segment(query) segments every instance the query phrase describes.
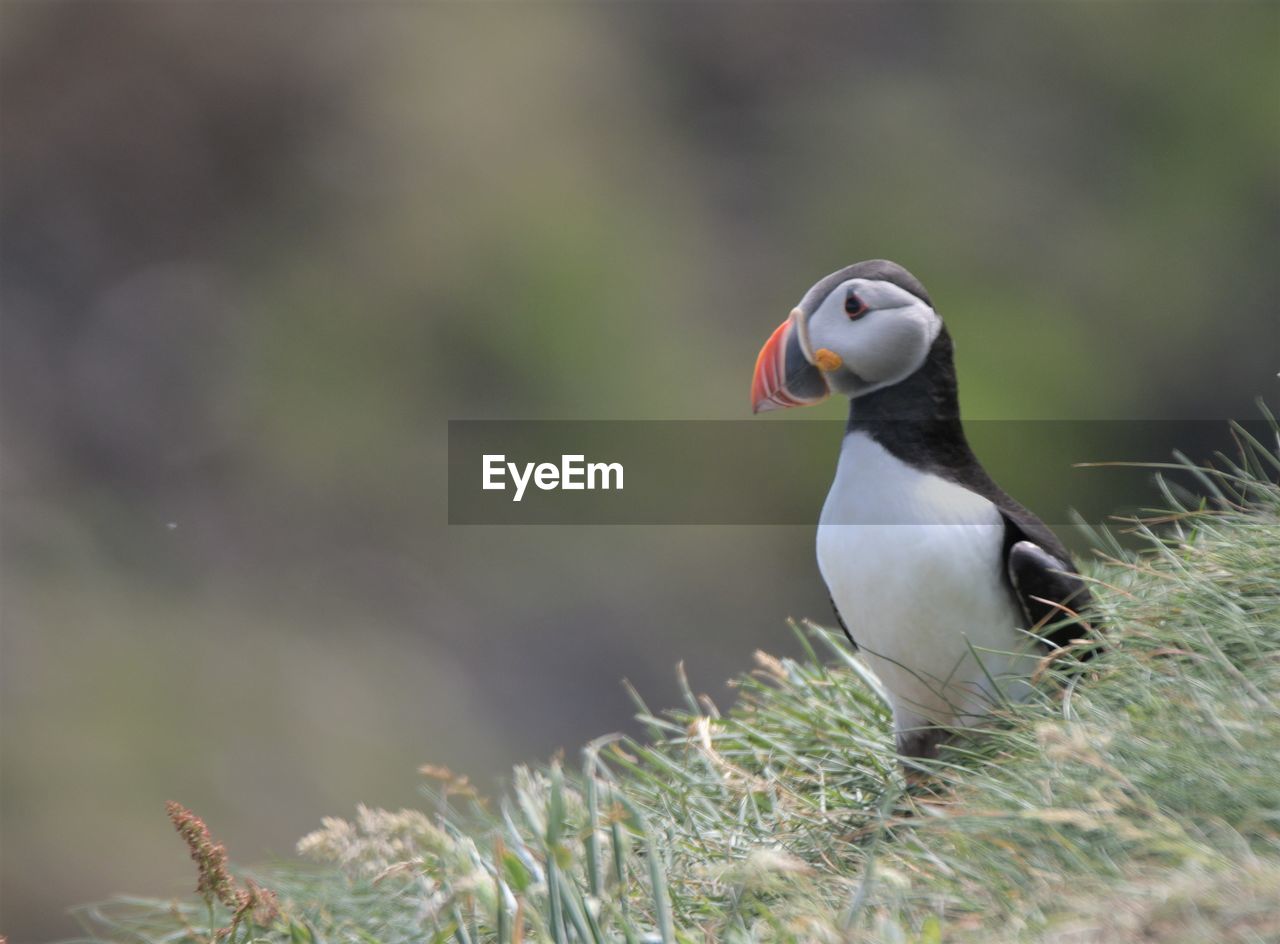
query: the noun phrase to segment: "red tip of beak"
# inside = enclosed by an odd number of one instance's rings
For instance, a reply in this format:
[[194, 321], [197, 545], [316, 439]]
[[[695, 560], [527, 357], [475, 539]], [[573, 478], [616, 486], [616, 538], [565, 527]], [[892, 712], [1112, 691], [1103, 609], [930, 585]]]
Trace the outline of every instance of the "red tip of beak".
[[757, 413], [790, 407], [803, 407], [822, 402], [831, 391], [826, 378], [801, 350], [801, 336], [796, 334], [803, 326], [800, 321], [805, 316], [797, 309], [774, 330], [755, 360], [755, 374], [751, 379], [751, 412]]
[[[822, 401], [828, 395], [829, 389], [819, 370], [799, 356], [799, 346], [795, 337], [795, 319], [799, 313], [793, 312], [792, 317], [782, 323], [772, 334], [759, 353], [752, 382], [752, 406], [755, 413], [814, 404]], [[791, 377], [787, 373], [789, 352], [792, 356]]]
[[760, 350], [755, 366], [751, 392], [753, 412], [758, 413], [792, 406], [785, 387], [785, 363], [787, 339], [792, 328], [791, 323], [789, 319], [778, 326]]

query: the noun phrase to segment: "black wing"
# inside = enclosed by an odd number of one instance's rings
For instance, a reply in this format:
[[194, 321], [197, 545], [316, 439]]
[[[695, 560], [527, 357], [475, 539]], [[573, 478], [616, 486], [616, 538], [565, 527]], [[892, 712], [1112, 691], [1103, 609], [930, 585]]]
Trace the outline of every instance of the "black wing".
[[[1027, 628], [1059, 647], [1067, 645], [1073, 640], [1089, 634], [1091, 629], [1087, 624], [1075, 623], [1057, 627], [1051, 625], [1073, 615], [1086, 613], [1093, 602], [1091, 594], [1060, 543], [1054, 540], [1051, 545], [1056, 553], [1052, 553], [1026, 533], [1019, 523], [1005, 514], [1005, 564], [1007, 578], [1015, 598], [1027, 621]], [[1081, 659], [1090, 657], [1095, 650], [1091, 648], [1081, 653]]]

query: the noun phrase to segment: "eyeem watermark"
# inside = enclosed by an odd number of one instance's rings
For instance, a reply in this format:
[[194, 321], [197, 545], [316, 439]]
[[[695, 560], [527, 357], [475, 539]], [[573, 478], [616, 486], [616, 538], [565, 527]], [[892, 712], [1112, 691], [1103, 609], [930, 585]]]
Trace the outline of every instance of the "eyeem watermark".
[[622, 490], [624, 486], [624, 468], [620, 462], [587, 462], [584, 454], [561, 455], [559, 465], [549, 462], [519, 464], [506, 461], [505, 454], [484, 454], [482, 488], [486, 490], [506, 490], [508, 486], [506, 479], [508, 475], [515, 488], [512, 502], [520, 502], [530, 482], [543, 491], [562, 490]]
[[[660, 421], [453, 420], [448, 425], [448, 522], [455, 525], [799, 525], [812, 529], [822, 512], [846, 429], [843, 419]], [[1083, 468], [1080, 463], [1167, 462], [1175, 448], [1201, 463], [1217, 452], [1235, 455], [1234, 433], [1224, 421], [1025, 421], [977, 420], [964, 424], [970, 443], [992, 476], [1047, 523], [1066, 527], [1079, 520], [1106, 525], [1112, 515], [1127, 516], [1162, 504], [1149, 467]], [[1195, 476], [1163, 468], [1172, 485], [1199, 494]], [[1247, 424], [1248, 435], [1270, 443], [1275, 434], [1266, 423]], [[886, 503], [882, 520], [860, 520], [865, 524], [897, 524], [898, 504]]]

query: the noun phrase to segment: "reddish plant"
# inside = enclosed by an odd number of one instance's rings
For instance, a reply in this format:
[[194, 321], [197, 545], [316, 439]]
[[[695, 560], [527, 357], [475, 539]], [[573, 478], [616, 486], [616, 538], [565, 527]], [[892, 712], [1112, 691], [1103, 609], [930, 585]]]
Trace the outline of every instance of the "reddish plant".
[[188, 847], [191, 857], [197, 863], [198, 877], [196, 890], [211, 906], [215, 900], [233, 913], [230, 925], [215, 932], [215, 936], [219, 939], [232, 934], [246, 918], [259, 925], [268, 924], [279, 915], [278, 899], [274, 892], [247, 878], [242, 886], [235, 881], [228, 868], [228, 858], [225, 846], [214, 841], [205, 822], [193, 812], [175, 801], [170, 801], [165, 805], [171, 822]]

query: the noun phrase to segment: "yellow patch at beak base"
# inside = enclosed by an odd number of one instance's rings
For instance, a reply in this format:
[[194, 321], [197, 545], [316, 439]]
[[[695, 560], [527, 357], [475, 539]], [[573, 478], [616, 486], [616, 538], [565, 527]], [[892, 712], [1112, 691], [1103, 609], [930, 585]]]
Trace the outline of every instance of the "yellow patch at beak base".
[[825, 372], [830, 372], [839, 369], [843, 364], [843, 360], [840, 355], [829, 349], [821, 348], [814, 353], [814, 364], [821, 370]]

